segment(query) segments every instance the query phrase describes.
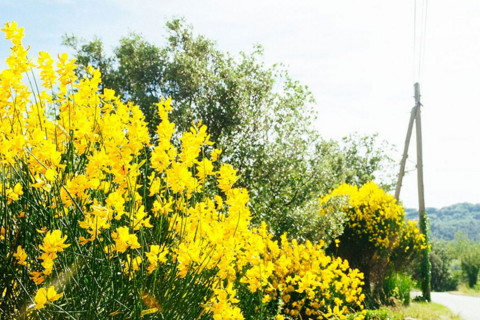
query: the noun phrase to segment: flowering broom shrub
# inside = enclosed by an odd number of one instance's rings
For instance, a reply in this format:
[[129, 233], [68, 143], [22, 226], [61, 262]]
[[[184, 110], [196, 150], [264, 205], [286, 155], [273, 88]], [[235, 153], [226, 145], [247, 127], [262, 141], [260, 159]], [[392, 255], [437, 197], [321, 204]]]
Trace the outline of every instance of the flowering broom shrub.
[[327, 257], [322, 244], [298, 243], [284, 235], [280, 242], [274, 240], [265, 223], [258, 227], [250, 226], [249, 197], [247, 190], [235, 187], [236, 171], [232, 166], [218, 161], [221, 151], [214, 148], [205, 126], [195, 123], [187, 133], [179, 134], [168, 116], [172, 109], [170, 100], [162, 100], [157, 105], [160, 122], [154, 137], [150, 137], [142, 113], [136, 105], [122, 103], [113, 90], [105, 89], [100, 93], [101, 74], [90, 67], [86, 78], [76, 79], [75, 62], [62, 53], [56, 61], [47, 53], [41, 52], [35, 61], [29, 58], [28, 51], [22, 44], [23, 30], [11, 21], [2, 29], [12, 44], [6, 67], [0, 74], [0, 318], [17, 319], [274, 319], [345, 319], [363, 308], [362, 275], [357, 269], [351, 269], [344, 259]]
[[402, 271], [406, 267], [426, 248], [425, 236], [421, 233], [415, 221], [405, 221], [405, 213], [403, 207], [397, 203], [396, 199], [372, 182], [368, 182], [361, 187], [344, 184], [336, 188], [329, 194], [321, 198], [322, 209], [319, 214], [328, 214], [331, 200], [337, 198], [345, 198], [343, 210], [347, 215], [344, 224], [344, 231], [330, 246], [329, 250], [350, 262], [352, 266], [359, 269], [364, 273], [367, 291], [380, 289], [382, 283], [387, 275], [392, 272]]

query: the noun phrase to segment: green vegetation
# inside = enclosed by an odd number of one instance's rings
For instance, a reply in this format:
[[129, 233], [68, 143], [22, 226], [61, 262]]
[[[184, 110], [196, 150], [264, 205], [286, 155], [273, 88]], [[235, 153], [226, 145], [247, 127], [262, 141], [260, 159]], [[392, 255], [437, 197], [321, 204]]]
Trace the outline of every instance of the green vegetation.
[[[463, 233], [458, 233], [453, 241], [434, 241], [432, 244], [432, 250], [430, 254], [430, 259], [432, 266], [432, 290], [437, 291], [450, 291], [459, 290], [465, 293], [467, 292], [474, 293], [476, 288], [479, 289], [480, 251], [480, 242], [476, 242], [469, 239]], [[413, 273], [418, 278], [418, 271]]]
[[400, 319], [404, 319], [406, 317], [411, 317], [416, 319], [429, 320], [463, 320], [460, 316], [453, 313], [446, 307], [442, 305], [435, 303], [412, 302], [409, 307], [398, 307], [392, 309], [394, 314], [402, 316]]
[[453, 274], [452, 265], [454, 258], [451, 253], [446, 242], [437, 241], [432, 243], [432, 249], [430, 253], [430, 259], [432, 266], [431, 286], [433, 291], [449, 291], [456, 290], [458, 283], [459, 279], [454, 277]]
[[[439, 209], [433, 208], [427, 209], [430, 218], [431, 234], [433, 241], [432, 251], [430, 255], [430, 261], [432, 265], [432, 289], [436, 291], [446, 291], [455, 290], [459, 284], [464, 283], [471, 288], [475, 287], [478, 281], [480, 270], [480, 232], [480, 204], [460, 203]], [[406, 209], [407, 215], [407, 219], [414, 220], [418, 220], [418, 214], [416, 210], [412, 209]]]
[[452, 312], [446, 307], [442, 305], [434, 303], [413, 302], [409, 306], [405, 307], [397, 307], [392, 309], [394, 314], [400, 315], [400, 319], [404, 319], [406, 317], [411, 317], [416, 319], [429, 320], [463, 320], [460, 316]]
[[467, 238], [464, 234], [458, 233], [455, 238], [455, 241], [451, 244], [452, 250], [455, 254], [457, 258], [460, 262], [461, 270], [468, 287], [473, 288], [477, 285], [480, 269], [480, 242], [475, 242]]
[[413, 302], [408, 305], [409, 306], [399, 305], [392, 307], [381, 307], [375, 310], [367, 310], [365, 317], [365, 320], [402, 320], [408, 317], [413, 319], [430, 320], [464, 320], [460, 316], [453, 313], [449, 309], [442, 305], [434, 303]]

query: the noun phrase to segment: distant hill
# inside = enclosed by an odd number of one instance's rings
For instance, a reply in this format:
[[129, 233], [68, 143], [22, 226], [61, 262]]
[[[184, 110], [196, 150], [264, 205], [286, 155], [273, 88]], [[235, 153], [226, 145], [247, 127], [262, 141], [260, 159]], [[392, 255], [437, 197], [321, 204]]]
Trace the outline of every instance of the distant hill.
[[[439, 209], [435, 208], [427, 208], [427, 212], [430, 219], [431, 231], [432, 239], [453, 240], [456, 233], [461, 232], [467, 235], [471, 240], [480, 241], [480, 204], [463, 203], [459, 203]], [[406, 208], [406, 218], [409, 220], [418, 220], [418, 213], [417, 209], [412, 209]]]

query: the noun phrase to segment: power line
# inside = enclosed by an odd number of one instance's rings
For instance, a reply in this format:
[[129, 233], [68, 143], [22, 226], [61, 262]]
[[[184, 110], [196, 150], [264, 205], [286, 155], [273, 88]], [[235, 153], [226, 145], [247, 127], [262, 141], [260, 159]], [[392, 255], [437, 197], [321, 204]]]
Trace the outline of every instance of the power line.
[[423, 69], [425, 58], [426, 37], [427, 29], [428, 7], [428, 0], [414, 0], [414, 29], [413, 40], [414, 44], [413, 49], [413, 61], [414, 59], [413, 68], [413, 78], [414, 82], [418, 82], [422, 79], [423, 73]]

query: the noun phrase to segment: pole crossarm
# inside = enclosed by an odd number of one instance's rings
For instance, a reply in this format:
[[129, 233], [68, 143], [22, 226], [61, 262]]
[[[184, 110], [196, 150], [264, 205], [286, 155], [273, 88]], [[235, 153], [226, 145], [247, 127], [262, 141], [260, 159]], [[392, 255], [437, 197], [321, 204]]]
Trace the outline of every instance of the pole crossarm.
[[[419, 128], [418, 123], [418, 119], [420, 116], [420, 107], [422, 106], [420, 102], [420, 90], [418, 82], [414, 84], [414, 91], [415, 105], [412, 109], [406, 136], [405, 142], [404, 149], [400, 165], [400, 170], [398, 176], [396, 188], [395, 193], [395, 198], [398, 202], [400, 198], [400, 193], [405, 172], [406, 161], [408, 157], [408, 152], [410, 144], [411, 137], [413, 129], [413, 125], [416, 121], [417, 123], [416, 129], [417, 139], [418, 142]], [[417, 150], [418, 152], [418, 145]], [[421, 130], [421, 124], [420, 127]]]
[[395, 198], [398, 202], [400, 198], [400, 193], [405, 172], [406, 161], [408, 157], [408, 151], [410, 143], [411, 136], [412, 134], [413, 124], [415, 120], [417, 111], [417, 107], [416, 106], [412, 108], [412, 109], [405, 142], [404, 149], [401, 162], [400, 165], [400, 171], [398, 175], [398, 178], [395, 193]]

